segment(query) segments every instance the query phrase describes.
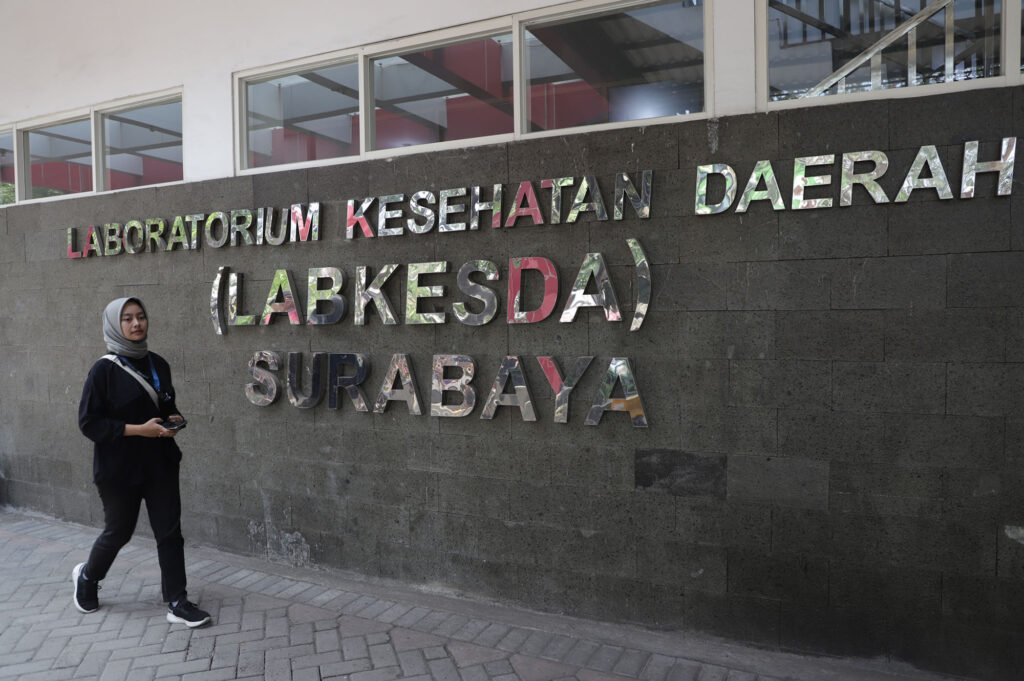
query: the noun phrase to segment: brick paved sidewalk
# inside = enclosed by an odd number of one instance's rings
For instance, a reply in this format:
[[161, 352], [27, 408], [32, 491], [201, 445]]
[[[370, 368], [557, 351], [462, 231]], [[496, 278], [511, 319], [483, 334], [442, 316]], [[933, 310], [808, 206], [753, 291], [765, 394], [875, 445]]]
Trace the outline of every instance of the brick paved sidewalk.
[[210, 681], [248, 678], [365, 681], [621, 681], [640, 678], [644, 681], [928, 681], [944, 678], [885, 662], [804, 657], [758, 650], [711, 639], [536, 613], [323, 572], [281, 566], [205, 548], [187, 547], [190, 596], [213, 614], [213, 625], [193, 630], [167, 623], [159, 592], [159, 573], [153, 541], [139, 537], [125, 547], [101, 588], [99, 612], [81, 615], [72, 605], [70, 576], [73, 566], [85, 559], [98, 530], [0, 508], [0, 679], [51, 680], [69, 679]]

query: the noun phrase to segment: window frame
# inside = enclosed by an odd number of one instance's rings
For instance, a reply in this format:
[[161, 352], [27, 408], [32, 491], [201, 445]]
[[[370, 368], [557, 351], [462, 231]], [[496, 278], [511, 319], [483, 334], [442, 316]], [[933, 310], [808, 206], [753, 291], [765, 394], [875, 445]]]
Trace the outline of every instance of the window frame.
[[12, 140], [12, 147], [14, 171], [14, 180], [13, 185], [15, 193], [14, 203], [0, 204], [0, 208], [17, 204], [19, 200], [18, 175], [18, 167], [19, 145], [17, 128], [13, 125], [0, 125], [0, 136], [11, 134]]
[[756, 46], [756, 111], [773, 111], [859, 102], [909, 98], [1000, 87], [1010, 87], [1024, 84], [1024, 76], [1021, 72], [1021, 22], [1022, 0], [1002, 0], [1002, 13], [1000, 27], [1001, 75], [984, 78], [875, 90], [775, 101], [769, 100], [768, 27], [768, 0], [755, 0]]
[[[523, 43], [528, 24], [561, 21], [656, 4], [671, 4], [672, 0], [578, 0], [563, 5], [515, 13], [471, 23], [238, 71], [232, 74], [234, 118], [233, 155], [236, 176], [349, 163], [412, 154], [478, 147], [515, 141], [611, 130], [637, 128], [683, 121], [703, 120], [713, 117], [714, 96], [714, 0], [703, 0], [704, 72], [704, 110], [690, 114], [604, 123], [534, 132], [529, 131], [523, 80], [525, 69]], [[375, 60], [451, 44], [461, 43], [501, 34], [512, 34], [512, 70], [513, 130], [508, 133], [385, 149], [373, 149], [375, 118], [372, 65]], [[250, 168], [246, 162], [248, 137], [246, 83], [352, 61], [359, 62], [360, 154]]]
[[[183, 88], [175, 88], [158, 93], [151, 93], [143, 96], [120, 99], [93, 109], [94, 185], [96, 194], [114, 191], [122, 191], [172, 185], [184, 182], [185, 153], [184, 132], [184, 99]], [[113, 190], [107, 186], [105, 149], [106, 145], [105, 117], [111, 114], [180, 101], [182, 109], [182, 180], [149, 184]]]
[[[34, 203], [60, 200], [71, 197], [81, 197], [95, 194], [97, 185], [95, 136], [96, 132], [95, 111], [91, 108], [81, 108], [57, 114], [39, 117], [22, 122], [15, 126], [15, 152], [16, 204]], [[92, 190], [35, 198], [29, 196], [31, 172], [30, 150], [26, 136], [34, 131], [54, 126], [83, 120], [89, 122], [90, 130], [90, 146]]]

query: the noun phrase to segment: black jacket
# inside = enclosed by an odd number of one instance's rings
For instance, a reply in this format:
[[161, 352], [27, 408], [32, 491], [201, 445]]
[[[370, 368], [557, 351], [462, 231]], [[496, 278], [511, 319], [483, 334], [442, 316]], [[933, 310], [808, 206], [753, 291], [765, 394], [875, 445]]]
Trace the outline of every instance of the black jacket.
[[[167, 393], [171, 399], [161, 402], [159, 409], [145, 390], [124, 368], [106, 359], [100, 359], [92, 367], [85, 382], [79, 408], [79, 426], [84, 435], [94, 442], [93, 481], [98, 485], [135, 485], [157, 477], [170, 475], [177, 476], [181, 453], [173, 438], [149, 438], [137, 436], [124, 437], [125, 424], [142, 424], [155, 417], [164, 418], [179, 413], [175, 405], [169, 365], [162, 357], [151, 351], [150, 356], [160, 382], [161, 392]], [[145, 377], [150, 377], [149, 358], [129, 360], [139, 368]]]

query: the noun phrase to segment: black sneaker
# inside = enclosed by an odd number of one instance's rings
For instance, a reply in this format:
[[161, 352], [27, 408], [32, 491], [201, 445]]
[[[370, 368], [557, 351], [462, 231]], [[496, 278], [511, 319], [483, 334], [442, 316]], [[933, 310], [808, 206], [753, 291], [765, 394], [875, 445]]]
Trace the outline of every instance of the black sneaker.
[[195, 604], [183, 599], [176, 604], [169, 604], [166, 618], [168, 622], [184, 624], [190, 628], [198, 627], [208, 623], [211, 619], [209, 613], [199, 609]]
[[80, 563], [74, 569], [72, 575], [72, 581], [75, 586], [73, 600], [75, 606], [81, 613], [90, 613], [95, 612], [98, 608], [98, 589], [100, 588], [98, 582], [86, 579], [83, 574], [85, 563]]

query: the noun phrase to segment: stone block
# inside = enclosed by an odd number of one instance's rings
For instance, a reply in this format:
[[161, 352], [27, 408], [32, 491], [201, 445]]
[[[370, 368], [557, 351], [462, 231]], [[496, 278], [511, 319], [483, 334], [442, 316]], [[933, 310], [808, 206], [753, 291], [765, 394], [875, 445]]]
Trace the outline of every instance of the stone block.
[[680, 422], [683, 448], [689, 451], [725, 453], [774, 453], [776, 448], [777, 426], [777, 410], [771, 408], [735, 407], [698, 404], [684, 404]]
[[[890, 144], [894, 147], [917, 147], [930, 144], [953, 144], [960, 145], [969, 140], [997, 140], [1010, 135], [1013, 128], [1013, 90], [999, 88], [942, 95], [932, 100], [928, 106], [922, 106], [922, 101], [913, 99], [892, 100], [888, 102], [890, 134]], [[952, 175], [960, 173], [948, 172]]]
[[952, 414], [980, 416], [1021, 416], [1024, 411], [1024, 393], [1019, 388], [1024, 377], [1024, 365], [999, 363], [963, 363], [949, 365], [948, 374], [948, 395], [946, 411]]
[[686, 543], [674, 540], [646, 539], [638, 542], [637, 549], [638, 577], [643, 581], [668, 586], [673, 586], [681, 591], [694, 590], [710, 593], [725, 593], [727, 584], [726, 577], [726, 549], [719, 547]]
[[[888, 242], [890, 256], [1003, 251], [1010, 249], [1011, 231], [1010, 202], [1002, 197], [956, 201], [943, 201], [923, 203], [919, 205], [891, 208], [889, 213]], [[953, 193], [960, 194], [957, 187]]]
[[828, 602], [829, 568], [827, 559], [792, 555], [766, 554], [731, 548], [728, 553], [728, 590], [730, 594], [762, 597], [788, 602], [823, 605]]
[[776, 342], [776, 358], [781, 359], [871, 361], [885, 360], [885, 318], [881, 312], [870, 310], [844, 310], [840, 311], [780, 311], [775, 313], [774, 326]]
[[841, 261], [836, 265], [831, 285], [831, 308], [836, 309], [894, 309], [899, 308], [932, 309], [946, 307], [946, 261], [942, 256], [873, 258]]
[[667, 494], [680, 497], [708, 497], [724, 499], [726, 490], [725, 456], [702, 456], [678, 450], [637, 449], [635, 453], [635, 481], [637, 489]]
[[[776, 327], [775, 318], [771, 312], [712, 312], [687, 311], [679, 315], [681, 323], [679, 346], [682, 357], [705, 359], [772, 359], [776, 357]], [[663, 341], [660, 345], [664, 350]]]
[[729, 213], [711, 216], [696, 216], [692, 219], [682, 221], [677, 230], [679, 262], [738, 262], [772, 260], [779, 258], [779, 218], [777, 214], [759, 212], [755, 213]]
[[730, 403], [734, 405], [773, 407], [784, 409], [826, 409], [830, 402], [830, 380], [831, 368], [828, 362], [793, 360], [732, 360], [730, 364], [729, 380], [730, 390]]
[[815, 606], [796, 603], [782, 603], [780, 618], [780, 641], [785, 648], [803, 652], [822, 651], [831, 655], [863, 658], [884, 656], [887, 649], [888, 628], [884, 620], [875, 615], [833, 607], [823, 609]]
[[888, 212], [880, 208], [864, 206], [837, 207], [837, 200], [831, 209], [800, 211], [785, 211], [779, 215], [779, 257], [783, 259], [847, 258], [879, 257], [887, 255]]
[[828, 492], [829, 466], [828, 462], [789, 458], [739, 455], [734, 454], [729, 456], [728, 469], [728, 500], [732, 501], [768, 504], [783, 507], [823, 510], [828, 508]]
[[948, 307], [1017, 307], [1020, 303], [1020, 292], [1024, 283], [1024, 253], [1014, 252], [952, 255], [949, 259], [948, 286]]
[[908, 310], [888, 311], [885, 316], [885, 359], [901, 361], [999, 362], [1004, 359], [1007, 342], [1006, 313], [1002, 310], [974, 309], [951, 309], [947, 310]]
[[829, 287], [836, 266], [835, 262], [826, 260], [809, 260], [805, 261], [789, 261], [738, 263], [731, 266], [728, 283], [728, 310], [796, 310], [829, 308]]
[[837, 410], [867, 412], [879, 411], [942, 414], [946, 408], [946, 374], [944, 365], [932, 363], [901, 363], [897, 362], [873, 363], [835, 362], [833, 374], [833, 407]]
[[779, 113], [780, 155], [785, 158], [834, 154], [838, 163], [842, 153], [865, 150], [886, 149], [890, 147], [890, 124], [888, 112], [889, 104], [884, 101], [832, 105], [822, 108], [817, 107], [787, 110]]
[[687, 263], [686, 264], [655, 266], [652, 270], [652, 277], [656, 286], [651, 305], [666, 310], [726, 310], [728, 285], [733, 270], [730, 266], [717, 263]]

